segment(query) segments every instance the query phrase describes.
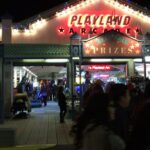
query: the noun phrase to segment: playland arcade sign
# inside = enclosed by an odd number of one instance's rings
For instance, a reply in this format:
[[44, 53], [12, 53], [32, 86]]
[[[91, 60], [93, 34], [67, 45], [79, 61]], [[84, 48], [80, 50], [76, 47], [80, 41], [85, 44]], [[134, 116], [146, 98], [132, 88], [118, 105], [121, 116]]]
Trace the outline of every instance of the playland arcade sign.
[[126, 15], [121, 16], [115, 15], [116, 16], [108, 15], [96, 15], [92, 14], [94, 15], [84, 14], [86, 15], [74, 15], [69, 18], [68, 22], [68, 26], [71, 27], [74, 25], [74, 26], [79, 27], [81, 26], [82, 27], [88, 26], [93, 27], [98, 27], [103, 26], [101, 27], [112, 26], [125, 26], [129, 25], [131, 19], [130, 16], [126, 16]]
[[83, 35], [87, 35], [90, 32], [95, 35], [103, 33], [106, 30], [114, 29], [123, 30], [120, 32], [125, 32], [127, 33], [132, 32], [132, 31], [129, 26], [131, 22], [131, 17], [127, 15], [114, 15], [106, 14], [96, 13], [94, 14], [80, 14], [70, 15], [68, 18], [67, 22], [64, 20], [61, 22], [65, 21], [63, 26], [62, 24], [62, 26], [58, 28], [58, 32], [60, 33], [64, 33], [64, 35], [68, 34], [72, 34], [76, 32], [79, 34]]

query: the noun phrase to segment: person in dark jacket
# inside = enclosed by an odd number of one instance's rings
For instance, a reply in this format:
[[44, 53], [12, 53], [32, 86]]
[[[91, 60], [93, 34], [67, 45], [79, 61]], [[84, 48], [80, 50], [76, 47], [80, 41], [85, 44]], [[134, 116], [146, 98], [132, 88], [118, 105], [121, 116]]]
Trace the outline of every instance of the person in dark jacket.
[[130, 106], [129, 108], [130, 104], [130, 96], [127, 86], [123, 84], [114, 84], [113, 86], [112, 84], [109, 94], [110, 98], [112, 99], [115, 110], [115, 121], [114, 119], [112, 126], [113, 124], [113, 129], [115, 130], [116, 134], [120, 136], [125, 142], [127, 142], [129, 134], [130, 126]]
[[150, 150], [150, 82], [149, 80], [146, 84], [145, 90], [144, 93], [144, 98], [139, 104], [135, 113], [135, 119], [134, 117], [133, 128], [130, 137], [127, 147], [127, 150]]
[[57, 97], [58, 99], [58, 104], [60, 108], [60, 123], [64, 123], [64, 118], [67, 111], [66, 98], [63, 92], [64, 89], [61, 85], [58, 89]]

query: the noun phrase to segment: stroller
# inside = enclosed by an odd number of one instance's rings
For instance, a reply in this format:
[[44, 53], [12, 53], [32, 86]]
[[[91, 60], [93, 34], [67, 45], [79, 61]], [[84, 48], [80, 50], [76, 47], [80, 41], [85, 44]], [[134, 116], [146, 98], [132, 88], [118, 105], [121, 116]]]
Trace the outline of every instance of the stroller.
[[14, 98], [14, 100], [13, 104], [11, 108], [11, 113], [12, 111], [13, 115], [16, 115], [18, 113], [28, 112], [27, 113], [31, 112], [30, 102], [29, 101], [28, 97], [26, 93], [17, 93]]

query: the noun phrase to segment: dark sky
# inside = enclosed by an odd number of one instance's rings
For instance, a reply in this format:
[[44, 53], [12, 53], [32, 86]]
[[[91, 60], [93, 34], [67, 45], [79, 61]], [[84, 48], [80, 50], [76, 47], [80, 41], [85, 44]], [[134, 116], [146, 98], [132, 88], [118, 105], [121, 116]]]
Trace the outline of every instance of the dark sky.
[[[54, 7], [55, 6], [60, 4], [64, 4], [65, 6], [65, 2], [69, 1], [67, 0], [0, 0], [0, 17], [6, 14], [8, 14], [12, 16], [13, 21], [17, 22], [28, 18], [38, 14], [44, 11]], [[127, 1], [132, 1], [144, 6], [147, 6], [150, 10], [150, 0], [129, 0]]]

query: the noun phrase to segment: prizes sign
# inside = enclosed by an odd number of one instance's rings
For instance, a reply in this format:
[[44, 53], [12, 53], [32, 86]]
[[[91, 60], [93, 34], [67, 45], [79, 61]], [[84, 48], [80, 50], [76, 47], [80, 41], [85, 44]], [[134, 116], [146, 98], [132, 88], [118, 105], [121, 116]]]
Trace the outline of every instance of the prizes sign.
[[142, 53], [142, 51], [141, 53], [142, 47], [141, 42], [138, 41], [134, 39], [130, 38], [127, 36], [121, 33], [114, 30], [109, 31], [93, 39], [91, 39], [88, 41], [84, 41], [83, 44], [83, 55], [86, 57], [109, 57], [140, 57]]

